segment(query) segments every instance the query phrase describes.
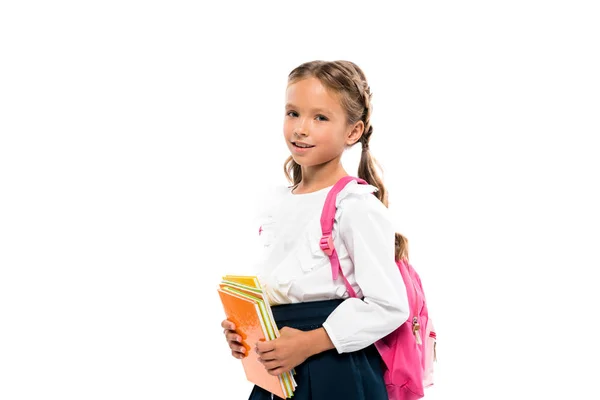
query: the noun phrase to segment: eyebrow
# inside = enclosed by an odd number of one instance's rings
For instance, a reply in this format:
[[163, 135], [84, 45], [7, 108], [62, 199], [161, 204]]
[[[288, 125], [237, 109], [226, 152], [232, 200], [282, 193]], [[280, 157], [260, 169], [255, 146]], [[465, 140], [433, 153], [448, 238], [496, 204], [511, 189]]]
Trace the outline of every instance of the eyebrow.
[[[309, 111], [316, 112], [320, 112], [328, 114], [332, 114], [333, 113], [331, 110], [324, 108], [313, 108]], [[287, 103], [285, 107], [287, 109], [296, 109], [299, 108], [294, 105], [295, 104]]]

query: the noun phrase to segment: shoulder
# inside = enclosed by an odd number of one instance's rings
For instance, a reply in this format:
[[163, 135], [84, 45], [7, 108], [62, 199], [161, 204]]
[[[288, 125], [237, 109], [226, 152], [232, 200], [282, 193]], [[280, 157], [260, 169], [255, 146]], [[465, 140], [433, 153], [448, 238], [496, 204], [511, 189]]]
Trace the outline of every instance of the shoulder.
[[337, 207], [336, 214], [336, 220], [341, 224], [346, 227], [350, 225], [364, 226], [365, 224], [372, 225], [382, 225], [386, 227], [391, 227], [392, 221], [390, 213], [388, 209], [374, 194], [377, 190], [373, 185], [361, 185], [351, 181], [338, 195], [336, 202]]
[[379, 199], [374, 194], [377, 190], [377, 188], [371, 185], [361, 185], [354, 181], [349, 183], [344, 189], [339, 192], [336, 201], [337, 212], [336, 216], [349, 215], [368, 213], [378, 213], [385, 212], [387, 209]]

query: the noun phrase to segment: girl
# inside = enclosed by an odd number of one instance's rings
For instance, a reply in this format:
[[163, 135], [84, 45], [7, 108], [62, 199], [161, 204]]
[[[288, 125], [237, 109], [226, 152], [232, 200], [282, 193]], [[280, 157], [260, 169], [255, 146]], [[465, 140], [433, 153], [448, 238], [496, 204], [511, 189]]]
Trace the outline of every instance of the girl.
[[[286, 96], [284, 137], [291, 154], [285, 164], [286, 175], [293, 185], [273, 196], [274, 204], [264, 216], [260, 232], [266, 249], [257, 274], [269, 298], [281, 336], [275, 340], [258, 343], [255, 348], [269, 373], [277, 375], [295, 368], [297, 385], [294, 400], [380, 400], [387, 399], [380, 356], [373, 343], [399, 327], [408, 317], [408, 302], [405, 286], [394, 257], [406, 257], [406, 239], [395, 233], [388, 213], [386, 190], [376, 171], [368, 147], [373, 131], [371, 123], [371, 93], [364, 74], [356, 64], [346, 61], [314, 61], [300, 65], [289, 74]], [[343, 272], [358, 297], [350, 299], [342, 279], [332, 280], [329, 258], [318, 245], [321, 235], [320, 216], [328, 190], [341, 178], [348, 175], [342, 166], [341, 158], [345, 148], [361, 143], [362, 151], [358, 175], [370, 185], [349, 184], [338, 194], [334, 230], [334, 242]], [[234, 358], [243, 358], [245, 350], [232, 322], [224, 320], [222, 326]], [[265, 400], [274, 398], [269, 392], [255, 386], [249, 400]]]

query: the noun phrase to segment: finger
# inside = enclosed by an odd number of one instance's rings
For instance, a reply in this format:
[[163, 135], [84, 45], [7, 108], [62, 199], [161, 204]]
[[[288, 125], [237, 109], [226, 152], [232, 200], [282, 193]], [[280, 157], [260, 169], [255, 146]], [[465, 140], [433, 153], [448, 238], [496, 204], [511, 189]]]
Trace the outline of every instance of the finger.
[[245, 354], [237, 352], [232, 350], [231, 352], [233, 357], [237, 358], [238, 359], [243, 359], [245, 356]]
[[258, 353], [260, 354], [275, 350], [275, 348], [277, 339], [273, 339], [275, 340], [267, 341], [261, 341], [256, 344], [256, 348]]
[[281, 363], [277, 361], [265, 361], [267, 362], [262, 362], [262, 363], [267, 370], [276, 370], [276, 369], [281, 367]]
[[271, 375], [276, 376], [280, 375], [285, 372], [287, 372], [287, 369], [281, 366], [273, 369], [268, 369], [267, 372]]
[[227, 320], [223, 320], [221, 324], [221, 327], [227, 330], [235, 330], [235, 324], [232, 322], [226, 319]]
[[228, 342], [236, 342], [241, 343], [242, 341], [242, 340], [241, 336], [234, 332], [229, 332], [226, 334], [226, 338]]
[[234, 342], [230, 342], [229, 346], [232, 351], [238, 352], [244, 354], [246, 353], [246, 348], [243, 346]]
[[260, 354], [259, 355], [259, 360], [264, 363], [263, 364], [267, 362], [271, 362], [277, 360], [277, 358], [274, 351], [269, 352]]
[[[227, 338], [227, 340], [234, 340], [240, 342], [242, 341], [242, 337], [236, 331], [232, 330], [225, 329], [223, 332], [224, 334]], [[234, 339], [229, 339], [232, 338]]]
[[255, 350], [259, 357], [265, 360], [270, 360], [277, 359], [275, 350], [273, 350], [266, 352], [261, 352], [257, 350]]

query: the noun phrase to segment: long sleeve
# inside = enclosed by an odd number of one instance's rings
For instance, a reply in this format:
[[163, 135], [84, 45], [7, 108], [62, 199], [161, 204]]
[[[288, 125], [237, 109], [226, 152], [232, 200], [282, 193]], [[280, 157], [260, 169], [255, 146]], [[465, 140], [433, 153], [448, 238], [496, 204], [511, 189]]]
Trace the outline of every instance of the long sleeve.
[[406, 321], [409, 315], [408, 299], [404, 282], [394, 259], [394, 231], [388, 209], [372, 195], [348, 197], [344, 202], [338, 226], [341, 238], [347, 249], [354, 268], [354, 279], [358, 288], [357, 295], [364, 298], [350, 298], [338, 306], [323, 325], [338, 352], [342, 353], [356, 351], [366, 347], [390, 333]]

